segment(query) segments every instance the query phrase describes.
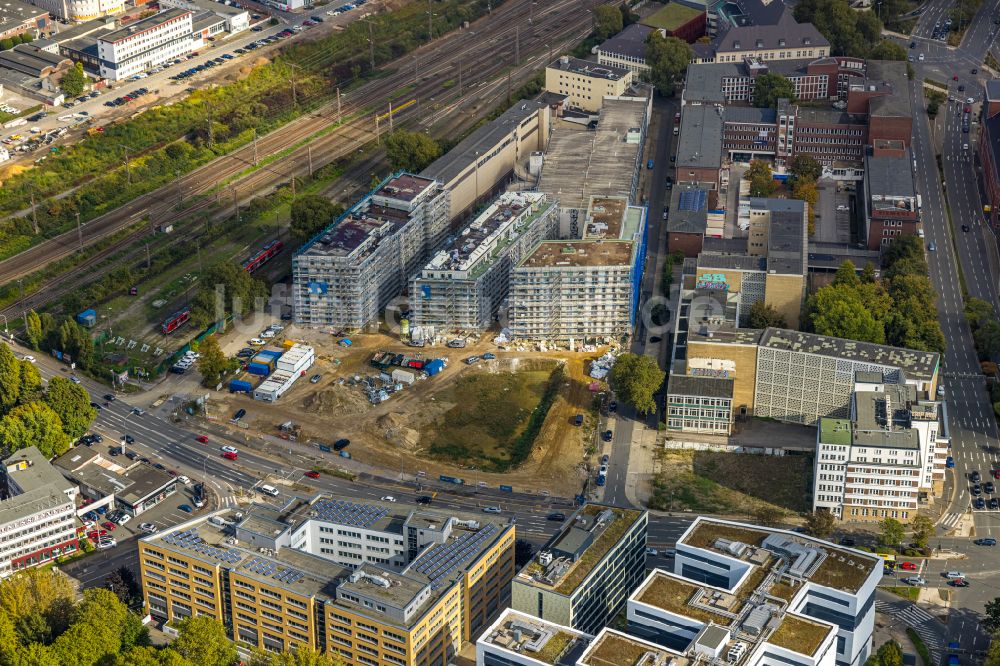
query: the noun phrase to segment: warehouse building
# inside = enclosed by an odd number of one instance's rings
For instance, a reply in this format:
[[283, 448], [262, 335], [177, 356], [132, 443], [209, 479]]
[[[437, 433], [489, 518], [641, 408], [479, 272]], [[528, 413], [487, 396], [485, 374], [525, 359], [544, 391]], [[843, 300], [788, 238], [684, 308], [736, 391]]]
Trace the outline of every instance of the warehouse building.
[[545, 72], [545, 90], [566, 96], [566, 106], [588, 112], [600, 112], [604, 96], [618, 97], [624, 95], [632, 83], [634, 76], [633, 70], [607, 65], [601, 65], [568, 56], [562, 56], [556, 61], [547, 66]]
[[825, 509], [841, 520], [871, 522], [893, 518], [905, 523], [911, 522], [927, 498], [942, 493], [949, 447], [944, 403], [920, 400], [913, 385], [886, 383], [881, 373], [860, 372], [856, 374], [849, 418], [820, 418], [817, 434], [817, 454], [815, 460], [813, 510]]
[[511, 268], [542, 240], [553, 236], [557, 229], [557, 204], [547, 200], [544, 194], [534, 192], [510, 193], [500, 196], [467, 227], [436, 253], [413, 281], [410, 288], [410, 322], [416, 326], [452, 330], [483, 331], [491, 325], [508, 296]]
[[637, 313], [640, 287], [646, 252], [646, 208], [628, 205], [625, 197], [600, 197], [594, 196], [586, 208], [581, 240], [543, 241], [513, 268], [510, 280], [509, 312], [510, 330], [516, 338], [569, 342], [619, 339], [631, 332]]
[[447, 233], [449, 220], [447, 194], [436, 181], [402, 172], [386, 180], [347, 211], [329, 227], [298, 250], [292, 261], [294, 319], [301, 324], [359, 330], [377, 321], [383, 309], [407, 288], [409, 280], [427, 260], [431, 251], [441, 245]]
[[120, 81], [187, 54], [192, 50], [192, 38], [193, 31], [192, 12], [186, 9], [170, 8], [111, 32], [98, 36], [98, 51], [101, 76], [111, 81]]
[[624, 607], [628, 596], [645, 575], [645, 552], [647, 540], [648, 513], [600, 504], [587, 504], [576, 512], [563, 527], [515, 577], [512, 585], [511, 608], [532, 615], [545, 621], [593, 634], [612, 621]]
[[0, 503], [0, 579], [21, 570], [50, 562], [58, 557], [73, 553], [78, 549], [76, 500], [78, 496], [77, 488], [60, 474], [33, 445], [16, 452], [4, 460], [2, 478], [2, 499]]
[[306, 646], [357, 664], [446, 664], [506, 606], [514, 567], [515, 528], [509, 521], [380, 502], [357, 503], [348, 498], [319, 495], [310, 500], [292, 499], [286, 506], [254, 505], [246, 512], [222, 510], [141, 539], [139, 546], [141, 577], [146, 610], [159, 620], [175, 622], [198, 613], [224, 622], [231, 638], [242, 647], [284, 651]]

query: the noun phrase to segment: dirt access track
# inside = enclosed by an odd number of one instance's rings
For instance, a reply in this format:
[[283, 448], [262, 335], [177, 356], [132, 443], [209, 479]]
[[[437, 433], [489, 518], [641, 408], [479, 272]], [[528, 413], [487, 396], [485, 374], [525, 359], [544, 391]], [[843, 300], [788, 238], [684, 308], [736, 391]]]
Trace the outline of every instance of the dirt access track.
[[[443, 474], [464, 478], [467, 483], [507, 484], [566, 496], [580, 492], [588, 467], [587, 444], [593, 440], [595, 394], [589, 390], [590, 378], [585, 375], [589, 360], [603, 352], [586, 353], [556, 350], [538, 351], [526, 348], [502, 350], [492, 343], [492, 334], [459, 350], [441, 346], [418, 348], [403, 346], [396, 338], [378, 334], [351, 336], [352, 346], [343, 347], [329, 334], [290, 325], [276, 340], [290, 339], [314, 346], [318, 362], [276, 403], [259, 402], [243, 394], [213, 393], [209, 405], [210, 414], [224, 424], [235, 410], [244, 408], [249, 429], [237, 429], [241, 435], [256, 433], [277, 436], [279, 424], [291, 421], [301, 428], [299, 443], [330, 443], [342, 437], [352, 440], [348, 452], [360, 463], [385, 469], [388, 474], [425, 472], [430, 479]], [[514, 470], [498, 475], [470, 469], [469, 465], [434, 459], [428, 454], [425, 434], [453, 404], [437, 399], [456, 380], [474, 373], [514, 371], [542, 360], [563, 362], [565, 377], [562, 388], [551, 407], [527, 461]], [[411, 356], [448, 359], [446, 369], [434, 377], [422, 379], [378, 405], [371, 405], [361, 387], [346, 384], [351, 377], [378, 374], [368, 361], [377, 350], [393, 351]], [[229, 334], [222, 338], [224, 351], [232, 355], [245, 345], [245, 335]], [[498, 358], [469, 366], [463, 359], [492, 351]], [[575, 415], [585, 414], [585, 424], [583, 428], [573, 425]], [[321, 381], [312, 385], [307, 377], [321, 373]]]

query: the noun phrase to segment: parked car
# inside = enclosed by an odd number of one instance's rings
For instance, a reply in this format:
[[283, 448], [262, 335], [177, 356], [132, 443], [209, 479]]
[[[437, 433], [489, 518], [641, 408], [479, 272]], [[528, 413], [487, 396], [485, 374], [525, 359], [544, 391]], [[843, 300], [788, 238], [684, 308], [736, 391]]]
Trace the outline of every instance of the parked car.
[[233, 420], [237, 421], [243, 418], [246, 414], [246, 410], [242, 408], [241, 408], [234, 413]]
[[415, 501], [416, 503], [426, 505], [431, 504], [432, 500], [432, 496], [427, 495], [417, 497]]
[[904, 570], [911, 570], [916, 571], [919, 567], [915, 564], [909, 561], [905, 561], [900, 564], [900, 568]]
[[152, 523], [144, 522], [139, 525], [139, 529], [144, 532], [150, 534], [154, 533], [159, 529]]
[[311, 377], [310, 378], [310, 383], [315, 384], [319, 382], [321, 378], [321, 374], [316, 373]]
[[659, 555], [659, 551], [656, 549], [651, 547], [647, 547], [644, 553], [648, 556], [652, 556], [654, 557]]
[[611, 430], [607, 430], [602, 433], [602, 437], [603, 441], [607, 442], [611, 442], [613, 437], [613, 433]]
[[333, 448], [334, 451], [340, 451], [350, 445], [350, 439], [339, 439], [334, 443]]
[[113, 531], [117, 529], [117, 525], [109, 520], [104, 522], [100, 525], [109, 531]]
[[983, 488], [985, 493], [991, 494], [995, 492], [995, 487], [993, 482], [988, 481], [983, 484]]
[[189, 513], [193, 513], [194, 509], [189, 505], [185, 504], [178, 505], [178, 509], [184, 512]]
[[978, 470], [975, 470], [970, 473], [970, 481], [973, 483], [979, 483], [981, 479], [981, 476]]
[[564, 513], [558, 512], [554, 512], [547, 515], [547, 520], [554, 521], [565, 521], [566, 517]]
[[502, 512], [502, 509], [498, 506], [486, 506], [488, 507], [483, 507], [482, 511], [487, 513], [491, 513], [498, 514]]
[[981, 510], [986, 509], [986, 501], [982, 497], [978, 497], [973, 503], [973, 507], [977, 510]]

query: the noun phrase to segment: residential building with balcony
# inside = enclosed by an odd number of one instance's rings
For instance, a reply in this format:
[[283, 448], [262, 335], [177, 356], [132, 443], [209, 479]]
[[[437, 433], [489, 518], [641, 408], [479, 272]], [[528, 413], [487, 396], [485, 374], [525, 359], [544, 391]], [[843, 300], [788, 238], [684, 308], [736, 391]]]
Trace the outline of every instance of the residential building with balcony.
[[413, 280], [409, 291], [411, 325], [448, 330], [484, 331], [491, 326], [508, 295], [511, 268], [542, 240], [554, 237], [558, 226], [558, 205], [543, 194], [534, 192], [510, 192], [501, 195], [471, 223], [435, 254]]
[[386, 306], [405, 291], [411, 278], [427, 260], [431, 252], [442, 244], [448, 231], [448, 213], [447, 196], [436, 181], [402, 172], [386, 180], [296, 252], [292, 262], [294, 319], [297, 323], [314, 326], [330, 326], [352, 330], [359, 330], [376, 322]]
[[543, 546], [535, 558], [518, 573], [512, 582], [511, 605], [513, 609], [555, 624], [571, 627], [582, 632], [595, 633], [608, 624], [624, 607], [627, 597], [645, 575], [645, 551], [647, 540], [648, 513], [599, 504], [587, 504], [572, 515], [560, 531]]
[[875, 591], [882, 574], [881, 560], [876, 556], [789, 531], [698, 517], [676, 543], [676, 553], [671, 571], [653, 570], [627, 600], [628, 633], [682, 654], [695, 661], [721, 660], [753, 666], [784, 664], [791, 666], [862, 666], [871, 653], [875, 614]]
[[386, 502], [357, 502], [320, 494], [310, 500], [292, 499], [285, 506], [254, 505], [246, 512], [221, 510], [141, 539], [139, 545], [141, 580], [147, 613], [170, 624], [199, 613], [222, 621], [231, 639], [242, 647], [284, 651], [303, 646], [331, 653], [348, 663], [375, 666], [441, 665], [451, 662], [463, 642], [472, 641], [508, 603], [513, 568], [514, 526], [505, 520], [412, 507]]

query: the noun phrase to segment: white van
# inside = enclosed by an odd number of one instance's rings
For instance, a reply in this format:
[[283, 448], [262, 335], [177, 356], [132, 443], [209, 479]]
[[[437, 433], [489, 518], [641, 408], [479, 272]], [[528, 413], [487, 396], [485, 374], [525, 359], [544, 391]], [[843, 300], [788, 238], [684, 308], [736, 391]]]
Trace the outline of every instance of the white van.
[[278, 496], [279, 494], [279, 490], [273, 486], [267, 485], [263, 485], [258, 488], [262, 492], [273, 497]]

